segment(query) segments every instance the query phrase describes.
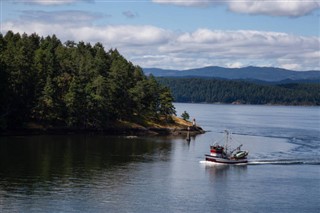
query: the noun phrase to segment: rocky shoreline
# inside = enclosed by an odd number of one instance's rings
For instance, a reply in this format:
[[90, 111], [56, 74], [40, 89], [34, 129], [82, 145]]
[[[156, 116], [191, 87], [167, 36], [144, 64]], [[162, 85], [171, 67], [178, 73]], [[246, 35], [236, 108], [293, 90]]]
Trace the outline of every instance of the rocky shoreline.
[[49, 134], [47, 135], [80, 134], [94, 134], [117, 135], [134, 136], [153, 135], [161, 135], [159, 136], [168, 135], [175, 135], [173, 136], [181, 135], [183, 136], [188, 134], [192, 136], [193, 135], [202, 134], [206, 132], [200, 127], [193, 127], [189, 130], [186, 128], [173, 128], [151, 127], [144, 128], [138, 127], [140, 128], [117, 128], [95, 129], [91, 129], [59, 128], [35, 129], [22, 129], [8, 130], [0, 132], [0, 136], [11, 136], [34, 135], [42, 135]]
[[155, 135], [164, 136], [170, 136], [168, 135], [177, 136], [179, 135], [184, 136], [192, 136], [205, 133], [205, 131], [199, 126], [193, 126], [191, 122], [183, 120], [179, 118], [175, 118], [175, 122], [168, 125], [158, 124], [144, 126], [132, 123], [117, 123], [109, 127], [101, 129], [97, 128], [81, 128], [59, 127], [49, 127], [35, 126], [23, 128], [0, 131], [0, 136], [11, 136], [34, 135], [57, 135], [80, 134], [102, 134], [109, 135], [132, 136], [157, 136]]

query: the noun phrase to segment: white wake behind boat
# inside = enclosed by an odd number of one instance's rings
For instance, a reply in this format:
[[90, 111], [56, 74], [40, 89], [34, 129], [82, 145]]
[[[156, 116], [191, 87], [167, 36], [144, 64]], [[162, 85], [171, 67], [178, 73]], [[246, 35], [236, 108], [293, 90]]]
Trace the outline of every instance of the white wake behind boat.
[[247, 157], [248, 153], [248, 151], [241, 150], [242, 144], [230, 151], [230, 144], [232, 141], [232, 139], [229, 132], [225, 129], [225, 142], [224, 146], [220, 145], [217, 143], [215, 144], [210, 146], [210, 154], [205, 154], [205, 159], [206, 161], [220, 164], [244, 164], [248, 163]]

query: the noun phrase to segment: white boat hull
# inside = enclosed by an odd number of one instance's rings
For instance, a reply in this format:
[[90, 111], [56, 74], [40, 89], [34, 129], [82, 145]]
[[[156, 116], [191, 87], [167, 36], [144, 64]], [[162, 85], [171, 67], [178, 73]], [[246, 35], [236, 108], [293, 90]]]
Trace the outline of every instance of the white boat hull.
[[246, 158], [242, 159], [235, 159], [223, 158], [219, 157], [206, 154], [205, 156], [205, 160], [210, 162], [222, 164], [244, 164], [248, 163], [248, 160]]

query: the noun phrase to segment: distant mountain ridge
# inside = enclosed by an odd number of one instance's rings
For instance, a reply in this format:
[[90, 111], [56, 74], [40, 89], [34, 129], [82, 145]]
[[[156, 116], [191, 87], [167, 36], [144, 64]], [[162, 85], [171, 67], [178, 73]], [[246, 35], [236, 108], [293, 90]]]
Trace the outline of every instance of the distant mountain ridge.
[[154, 68], [143, 68], [145, 74], [147, 75], [151, 74], [157, 77], [196, 77], [209, 78], [216, 77], [214, 78], [232, 79], [255, 80], [266, 81], [271, 82], [292, 80], [293, 81], [301, 80], [305, 81], [320, 82], [320, 70], [312, 71], [294, 71], [280, 68], [270, 67], [257, 67], [251, 66], [240, 68], [226, 68], [215, 66], [210, 66], [208, 67], [199, 68], [184, 70], [177, 70]]

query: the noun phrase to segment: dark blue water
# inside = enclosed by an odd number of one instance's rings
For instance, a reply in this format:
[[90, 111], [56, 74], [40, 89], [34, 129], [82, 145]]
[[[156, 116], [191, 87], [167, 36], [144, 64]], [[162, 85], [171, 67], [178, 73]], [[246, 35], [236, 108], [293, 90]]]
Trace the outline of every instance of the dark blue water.
[[[8, 137], [0, 137], [0, 212], [269, 212], [320, 212], [320, 107], [249, 106], [194, 104], [175, 104], [179, 116], [185, 109], [208, 133], [192, 138], [189, 143], [182, 137], [140, 137], [136, 138], [114, 137], [99, 135], [44, 136]], [[220, 166], [203, 163], [204, 154], [208, 153], [210, 144], [223, 137], [224, 129], [231, 130], [235, 143], [243, 143], [243, 149], [249, 150], [249, 164], [245, 166]]]

